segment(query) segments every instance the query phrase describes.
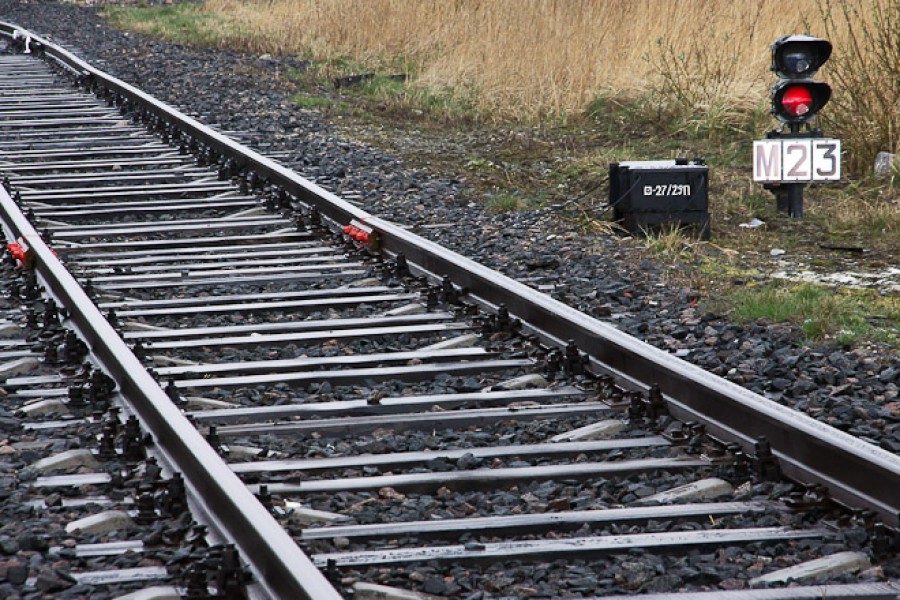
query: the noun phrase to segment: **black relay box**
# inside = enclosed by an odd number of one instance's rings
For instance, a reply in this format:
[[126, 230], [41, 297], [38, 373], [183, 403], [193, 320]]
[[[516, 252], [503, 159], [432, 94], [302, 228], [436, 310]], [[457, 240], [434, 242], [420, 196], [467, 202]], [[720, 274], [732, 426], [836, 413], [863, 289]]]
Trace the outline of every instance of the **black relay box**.
[[613, 210], [614, 219], [622, 224], [629, 232], [640, 234], [668, 225], [693, 227], [702, 239], [710, 239], [710, 217], [708, 209], [708, 168], [701, 159], [676, 159], [654, 161], [630, 161], [610, 164], [609, 178], [610, 184], [609, 203]]

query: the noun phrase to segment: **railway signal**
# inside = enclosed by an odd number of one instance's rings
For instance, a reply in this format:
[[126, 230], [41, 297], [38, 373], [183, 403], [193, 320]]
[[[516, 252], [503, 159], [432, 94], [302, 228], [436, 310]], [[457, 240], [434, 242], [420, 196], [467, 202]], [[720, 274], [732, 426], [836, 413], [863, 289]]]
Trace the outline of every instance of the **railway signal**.
[[782, 124], [780, 129], [769, 132], [766, 140], [755, 140], [753, 150], [753, 179], [760, 182], [776, 196], [779, 209], [784, 210], [792, 217], [801, 217], [803, 208], [803, 188], [806, 182], [840, 180], [840, 140], [825, 138], [822, 130], [810, 124], [831, 98], [830, 85], [811, 79], [830, 57], [833, 47], [829, 41], [806, 35], [789, 35], [781, 37], [772, 44], [772, 70], [780, 79], [771, 91], [772, 113]]
[[778, 83], [772, 91], [772, 113], [781, 121], [791, 125], [791, 130], [799, 129], [799, 124], [808, 123], [830, 99], [832, 89], [827, 84], [813, 81], [812, 77], [831, 55], [832, 45], [829, 41], [802, 35], [790, 35], [779, 38], [772, 46], [772, 69], [780, 79]]

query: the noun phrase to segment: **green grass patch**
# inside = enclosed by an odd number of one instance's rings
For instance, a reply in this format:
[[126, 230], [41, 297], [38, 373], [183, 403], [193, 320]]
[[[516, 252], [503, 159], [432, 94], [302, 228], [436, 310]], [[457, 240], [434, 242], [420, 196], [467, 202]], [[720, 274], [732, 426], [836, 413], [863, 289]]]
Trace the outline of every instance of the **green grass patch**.
[[837, 290], [823, 285], [776, 282], [759, 287], [741, 289], [716, 302], [710, 308], [730, 308], [731, 318], [738, 322], [751, 322], [761, 318], [777, 323], [789, 323], [800, 328], [807, 340], [814, 341], [833, 339], [842, 343], [852, 343], [864, 338], [897, 344], [900, 324], [900, 301], [896, 297], [882, 296], [873, 290]]
[[393, 77], [377, 75], [366, 82], [361, 89], [363, 93], [376, 99], [388, 100], [402, 96], [409, 93], [405, 78], [399, 77]]
[[105, 7], [102, 14], [108, 19], [111, 26], [128, 31], [133, 31], [163, 38], [178, 43], [208, 46], [221, 46], [230, 35], [237, 33], [233, 25], [224, 19], [205, 12], [200, 4], [190, 3], [181, 3], [168, 6]]
[[330, 108], [334, 105], [334, 101], [330, 98], [325, 96], [311, 95], [304, 94], [296, 94], [292, 99], [296, 106], [301, 109], [305, 109], [322, 110]]
[[684, 228], [673, 225], [666, 225], [649, 229], [644, 230], [644, 245], [646, 250], [660, 259], [689, 259], [694, 257], [703, 243], [697, 237], [697, 233], [689, 228]]
[[462, 90], [448, 87], [436, 88], [416, 84], [413, 74], [405, 81], [389, 76], [377, 76], [360, 88], [359, 95], [371, 102], [377, 102], [383, 109], [407, 115], [411, 112], [418, 117], [427, 117], [447, 122], [472, 122], [484, 117], [481, 113], [476, 112], [474, 103], [475, 95], [471, 90]]
[[489, 211], [497, 213], [510, 212], [519, 210], [525, 207], [526, 203], [520, 195], [515, 193], [500, 193], [488, 197], [486, 200], [486, 207]]

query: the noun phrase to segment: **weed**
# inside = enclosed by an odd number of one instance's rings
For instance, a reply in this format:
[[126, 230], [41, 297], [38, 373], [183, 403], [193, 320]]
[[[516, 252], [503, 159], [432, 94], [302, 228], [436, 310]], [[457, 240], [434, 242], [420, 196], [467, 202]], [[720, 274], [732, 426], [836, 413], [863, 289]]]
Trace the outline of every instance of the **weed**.
[[696, 238], [690, 230], [673, 225], [665, 225], [661, 227], [643, 230], [645, 249], [657, 257], [672, 259], [685, 259], [695, 256], [699, 248], [703, 243]]
[[492, 161], [486, 159], [480, 158], [474, 158], [469, 160], [465, 163], [465, 167], [468, 169], [476, 172], [496, 169], [497, 165]]
[[659, 77], [655, 90], [661, 113], [666, 114], [669, 130], [690, 135], [695, 138], [714, 138], [725, 135], [751, 131], [761, 111], [754, 93], [763, 83], [755, 78], [748, 81], [740, 79], [744, 74], [741, 64], [742, 55], [740, 46], [734, 44], [729, 34], [723, 34], [722, 39], [710, 44], [697, 40], [686, 49], [678, 49], [670, 39], [657, 39], [655, 52], [647, 53], [644, 58]]
[[404, 78], [397, 77], [375, 76], [362, 87], [362, 92], [374, 98], [386, 100], [400, 96], [406, 93], [408, 89]]
[[487, 210], [497, 213], [510, 212], [520, 210], [525, 204], [520, 195], [515, 193], [501, 193], [492, 195], [487, 198], [486, 206]]
[[319, 110], [326, 109], [334, 105], [334, 101], [330, 98], [325, 96], [315, 96], [304, 94], [296, 94], [292, 99], [298, 108], [305, 109]]
[[583, 220], [583, 229], [595, 235], [602, 236], [621, 235], [624, 231], [623, 227], [614, 221], [607, 221], [586, 217]]
[[104, 7], [103, 13], [114, 27], [166, 38], [176, 42], [210, 46], [221, 46], [229, 34], [235, 32], [231, 21], [223, 15], [204, 12], [199, 4], [192, 3], [180, 3], [169, 6], [155, 7], [140, 6], [132, 7]]
[[[785, 282], [777, 282], [755, 288], [745, 288], [732, 293], [729, 297], [710, 304], [715, 307], [730, 306], [730, 317], [739, 322], [747, 322], [764, 319], [777, 323], [789, 323], [798, 326], [808, 340], [815, 341], [832, 338], [846, 344], [861, 338], [885, 340], [895, 334], [897, 326], [900, 322], [900, 311], [890, 307], [889, 301], [870, 290], [838, 291], [826, 286], [810, 284], [797, 285]], [[883, 324], [874, 327], [866, 317], [873, 309], [884, 311]]]
[[821, 227], [824, 237], [838, 241], [854, 240], [855, 244], [870, 248], [878, 244], [888, 255], [895, 256], [900, 250], [900, 189], [888, 184], [870, 179], [860, 179], [836, 188], [830, 187], [820, 191], [818, 201], [810, 204], [808, 218]]

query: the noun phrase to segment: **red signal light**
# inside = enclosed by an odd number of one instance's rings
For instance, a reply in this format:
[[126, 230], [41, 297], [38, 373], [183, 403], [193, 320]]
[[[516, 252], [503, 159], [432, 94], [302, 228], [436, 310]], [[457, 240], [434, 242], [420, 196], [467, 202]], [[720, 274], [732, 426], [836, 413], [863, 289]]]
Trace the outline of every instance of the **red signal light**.
[[772, 113], [782, 122], [792, 124], [801, 124], [813, 119], [816, 115], [829, 100], [831, 95], [831, 89], [827, 84], [810, 80], [793, 81], [789, 80], [781, 80], [772, 91]]
[[809, 89], [804, 86], [792, 86], [786, 90], [781, 99], [781, 103], [786, 114], [793, 117], [801, 117], [810, 112], [813, 102], [813, 96]]

